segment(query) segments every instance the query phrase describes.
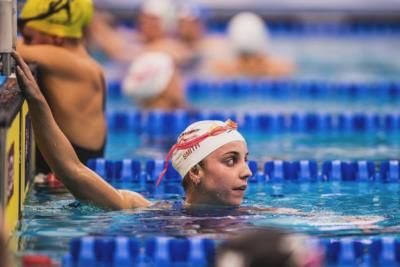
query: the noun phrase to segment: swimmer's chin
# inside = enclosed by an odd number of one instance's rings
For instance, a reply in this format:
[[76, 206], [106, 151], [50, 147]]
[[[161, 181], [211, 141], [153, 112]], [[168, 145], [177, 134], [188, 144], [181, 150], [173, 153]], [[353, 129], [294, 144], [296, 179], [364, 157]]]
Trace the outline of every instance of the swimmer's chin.
[[215, 203], [191, 203], [185, 202], [185, 205], [184, 205], [186, 209], [196, 209], [200, 210], [205, 209], [203, 210], [212, 209], [229, 209], [236, 208], [240, 207], [240, 204], [233, 204]]

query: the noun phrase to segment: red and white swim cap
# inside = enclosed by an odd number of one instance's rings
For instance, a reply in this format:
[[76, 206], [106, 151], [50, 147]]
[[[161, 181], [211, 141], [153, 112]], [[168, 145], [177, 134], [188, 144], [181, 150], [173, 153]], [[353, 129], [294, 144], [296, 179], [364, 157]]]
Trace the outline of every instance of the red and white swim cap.
[[174, 73], [174, 63], [172, 57], [165, 53], [159, 52], [146, 52], [134, 59], [129, 69], [128, 73], [124, 79], [122, 89], [124, 93], [133, 97], [137, 101], [141, 101], [153, 98], [162, 93], [166, 89], [172, 78]]
[[[245, 140], [241, 134], [236, 130], [237, 126], [234, 122], [229, 120], [225, 122], [213, 120], [205, 120], [196, 122], [187, 127], [184, 131], [178, 138], [176, 145], [188, 143], [192, 141], [192, 145], [182, 149], [178, 148], [173, 151], [172, 158], [172, 165], [183, 178], [190, 169], [218, 148], [228, 143], [235, 141], [241, 141], [245, 142]], [[193, 142], [197, 140], [198, 138], [198, 142]]]
[[229, 119], [225, 122], [214, 120], [202, 120], [194, 123], [187, 127], [179, 136], [176, 144], [172, 146], [167, 156], [164, 168], [157, 180], [156, 184], [158, 185], [166, 172], [169, 160], [172, 159], [172, 165], [183, 178], [186, 175], [190, 169], [218, 148], [228, 143], [235, 141], [245, 141], [244, 137], [237, 131], [237, 124]]

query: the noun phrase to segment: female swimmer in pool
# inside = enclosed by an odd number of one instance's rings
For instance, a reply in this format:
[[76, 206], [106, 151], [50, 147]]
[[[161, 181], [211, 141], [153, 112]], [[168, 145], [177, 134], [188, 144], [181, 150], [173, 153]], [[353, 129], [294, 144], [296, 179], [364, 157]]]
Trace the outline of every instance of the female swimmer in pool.
[[[182, 183], [186, 194], [185, 205], [195, 207], [206, 205], [234, 207], [241, 205], [247, 185], [247, 180], [252, 174], [247, 164], [247, 146], [243, 137], [236, 129], [236, 124], [228, 120], [227, 122], [215, 121], [200, 121], [192, 124], [179, 136], [177, 142], [168, 153], [167, 160], [171, 159], [174, 167], [184, 179]], [[17, 52], [12, 52], [17, 64], [17, 73], [19, 85], [28, 102], [30, 114], [37, 144], [52, 169], [57, 177], [77, 199], [107, 209], [129, 209], [152, 206], [151, 202], [136, 192], [115, 189], [94, 172], [80, 162], [70, 143], [55, 122], [50, 109], [37, 84], [29, 68]], [[365, 228], [382, 220], [381, 216], [341, 216], [342, 220]], [[308, 216], [324, 216], [323, 214], [313, 213], [304, 213], [293, 209], [271, 208], [250, 208], [249, 210]], [[166, 170], [165, 168], [157, 182], [158, 184]]]
[[[186, 205], [208, 205], [239, 206], [243, 200], [244, 192], [247, 186], [247, 180], [252, 174], [247, 164], [247, 146], [243, 137], [236, 129], [236, 124], [230, 121], [225, 122], [217, 121], [200, 121], [191, 125], [179, 136], [177, 144], [172, 147], [167, 159], [171, 158], [174, 167], [183, 178], [183, 184], [186, 194]], [[97, 206], [110, 209], [129, 209], [149, 206], [153, 204], [136, 192], [116, 189], [107, 183], [99, 176], [79, 161], [70, 143], [60, 129], [52, 116], [51, 111], [36, 82], [29, 68], [18, 54], [14, 51], [13, 55], [17, 63], [17, 73], [19, 85], [27, 100], [30, 114], [37, 144], [56, 176], [78, 200], [88, 202]], [[163, 177], [160, 175], [158, 182]]]

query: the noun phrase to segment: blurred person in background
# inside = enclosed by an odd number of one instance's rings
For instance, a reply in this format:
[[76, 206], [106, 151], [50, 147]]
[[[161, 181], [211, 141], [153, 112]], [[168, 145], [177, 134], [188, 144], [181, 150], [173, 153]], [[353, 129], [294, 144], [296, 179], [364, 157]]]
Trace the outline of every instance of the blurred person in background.
[[221, 244], [217, 251], [215, 267], [263, 267], [267, 266], [276, 267], [323, 267], [323, 254], [321, 250], [309, 237], [299, 234], [295, 234], [276, 229], [267, 229], [256, 229], [242, 233], [235, 237]]
[[[18, 21], [23, 40], [18, 42], [17, 49], [26, 61], [38, 65], [38, 79], [45, 97], [48, 102], [57, 123], [72, 144], [80, 160], [85, 164], [89, 158], [103, 157], [107, 133], [105, 115], [105, 80], [103, 71], [100, 65], [90, 57], [82, 41], [82, 30], [90, 22], [93, 12], [92, 0], [28, 0], [23, 7]], [[47, 174], [51, 171], [38, 149], [36, 159], [36, 172]]]
[[192, 54], [191, 59], [185, 67], [192, 71], [201, 72], [204, 62], [221, 58], [225, 55], [229, 44], [225, 36], [220, 34], [211, 34], [206, 32], [206, 16], [207, 16], [205, 8], [193, 1], [182, 1], [178, 6], [177, 10], [178, 24], [178, 39], [191, 50]]
[[99, 62], [111, 60], [120, 63], [130, 63], [133, 58], [139, 54], [142, 48], [136, 32], [126, 27], [120, 27], [116, 25], [117, 23], [116, 18], [111, 13], [104, 10], [96, 9], [94, 13], [92, 21], [90, 22], [85, 31], [85, 37], [89, 50]]
[[140, 33], [140, 37], [144, 45], [143, 49], [146, 51], [159, 51], [171, 55], [177, 65], [180, 66], [184, 65], [191, 58], [191, 51], [181, 42], [173, 37], [176, 33], [177, 21], [176, 11], [177, 7], [175, 2], [171, 0], [146, 0], [142, 4], [138, 18], [138, 29]]
[[125, 94], [132, 97], [135, 102], [142, 108], [153, 108], [167, 110], [171, 110], [185, 108], [186, 106], [185, 94], [181, 75], [172, 58], [169, 54], [162, 52], [145, 52], [133, 60], [128, 72], [123, 81], [122, 89]]
[[112, 14], [105, 11], [97, 10], [95, 14], [92, 22], [88, 27], [87, 34], [89, 42], [93, 48], [99, 49], [107, 55], [109, 59], [124, 63], [130, 63], [136, 56], [145, 51], [158, 51], [170, 54], [178, 66], [184, 65], [191, 55], [191, 51], [181, 42], [175, 38], [177, 23], [176, 12], [177, 6], [173, 0], [144, 0], [139, 9], [139, 13], [136, 19], [137, 25], [137, 30], [129, 30], [125, 27], [116, 27]]
[[274, 77], [286, 76], [291, 74], [294, 70], [294, 65], [282, 59], [274, 58], [268, 54], [269, 36], [267, 29], [262, 18], [253, 13], [247, 12], [243, 12], [234, 16], [230, 21], [228, 27], [228, 36], [230, 44], [230, 48], [233, 55], [232, 59], [226, 59], [213, 62], [210, 63], [208, 72], [212, 75], [233, 76], [240, 76], [261, 77], [265, 76]]

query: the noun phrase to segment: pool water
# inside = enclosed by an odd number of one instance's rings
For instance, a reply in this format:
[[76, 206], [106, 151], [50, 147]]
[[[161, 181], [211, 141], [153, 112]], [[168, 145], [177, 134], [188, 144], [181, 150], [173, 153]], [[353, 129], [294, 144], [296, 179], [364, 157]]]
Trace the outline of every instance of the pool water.
[[[153, 208], [124, 211], [105, 211], [91, 206], [69, 207], [73, 197], [68, 193], [57, 190], [58, 194], [48, 194], [55, 189], [43, 186], [31, 192], [25, 208], [22, 224], [17, 233], [20, 249], [26, 252], [31, 251], [47, 253], [59, 259], [68, 249], [68, 243], [73, 238], [87, 235], [112, 236], [116, 235], [140, 238], [163, 235], [174, 236], [204, 236], [217, 239], [236, 234], [244, 229], [256, 226], [277, 226], [309, 234], [313, 236], [324, 237], [388, 235], [399, 234], [400, 213], [398, 206], [400, 199], [400, 184], [348, 182], [294, 183], [278, 183], [250, 184], [245, 196], [245, 201], [240, 209], [217, 209], [191, 210], [177, 204], [172, 208]], [[114, 186], [139, 192], [155, 202], [168, 200], [166, 203], [182, 203], [183, 193], [180, 184], [173, 184], [156, 187], [150, 184], [115, 183]], [[292, 208], [298, 210], [299, 214], [279, 214], [261, 211], [262, 207]]]
[[[19, 227], [15, 235], [21, 252], [45, 253], [59, 260], [66, 252], [71, 238], [90, 235], [105, 236], [127, 236], [142, 239], [153, 236], [205, 236], [217, 239], [236, 234], [247, 228], [256, 227], [277, 226], [319, 237], [365, 236], [399, 236], [400, 226], [400, 184], [375, 182], [342, 182], [266, 183], [250, 184], [246, 192], [244, 203], [240, 209], [220, 209], [190, 210], [181, 205], [183, 200], [183, 191], [180, 184], [166, 184], [159, 187], [144, 183], [113, 183], [118, 188], [133, 190], [156, 202], [162, 202], [167, 208], [154, 207], [145, 209], [118, 211], [107, 211], [87, 205], [73, 207], [69, 205], [73, 200], [71, 194], [47, 185], [37, 185], [30, 191]], [[296, 73], [290, 78], [306, 80], [373, 82], [400, 80], [400, 38], [388, 37], [340, 37], [274, 37], [270, 45], [271, 54], [294, 60], [297, 66]], [[247, 140], [251, 159], [261, 163], [271, 159], [294, 160], [313, 159], [319, 162], [330, 160], [374, 160], [398, 159], [400, 155], [400, 135], [395, 132], [366, 131], [362, 132], [286, 133], [267, 133], [243, 132]], [[254, 97], [190, 97], [189, 102], [194, 108], [200, 110], [210, 109], [243, 114], [249, 111], [257, 113], [266, 112], [274, 113], [313, 112], [335, 113], [354, 112], [392, 113], [398, 111], [399, 99], [320, 99], [316, 101], [309, 99], [277, 99]], [[106, 149], [106, 158], [112, 160], [127, 158], [144, 160], [151, 159], [164, 159], [167, 151], [174, 142], [174, 138], [151, 138], [147, 135], [133, 132], [110, 129]], [[129, 110], [136, 105], [129, 99], [108, 96], [107, 110]], [[108, 63], [107, 76], [111, 79], [122, 79], [125, 67]], [[266, 207], [297, 209], [296, 213], [274, 213], [262, 211]]]
[[399, 47], [400, 39], [395, 37], [353, 37], [341, 38], [317, 37], [313, 38], [292, 36], [292, 38], [277, 38], [271, 40], [271, 55], [279, 55], [286, 58], [293, 59], [297, 66], [295, 74], [295, 78], [340, 81], [349, 81], [399, 80], [400, 66], [400, 52], [397, 47]]
[[[269, 54], [278, 58], [283, 58], [292, 61], [296, 66], [296, 71], [291, 77], [295, 79], [310, 80], [345, 81], [398, 81], [400, 72], [400, 52], [398, 48], [400, 45], [400, 38], [395, 36], [389, 37], [382, 36], [340, 37], [336, 36], [332, 37], [328, 36], [317, 37], [303, 36], [298, 36], [272, 37], [269, 46]], [[104, 62], [108, 81], [122, 78], [128, 66], [116, 64], [112, 62]]]
[[[270, 97], [257, 95], [253, 96], [249, 95], [236, 97], [232, 96], [209, 94], [202, 96], [188, 96], [187, 100], [190, 106], [195, 110], [210, 110], [215, 111], [234, 112], [238, 114], [243, 114], [249, 112], [285, 113], [304, 112], [319, 112], [330, 113], [353, 112], [358, 113], [362, 112], [377, 113], [388, 113], [397, 112], [400, 104], [400, 98], [387, 99], [371, 98], [367, 99], [363, 98], [350, 100], [350, 99], [327, 98], [315, 100], [306, 98], [302, 99], [286, 98], [274, 99]], [[107, 110], [116, 110], [125, 111], [138, 107], [133, 99], [121, 96], [109, 96], [107, 104]]]
[[[289, 133], [263, 134], [251, 133], [243, 132], [247, 141], [249, 152], [249, 158], [261, 162], [273, 159], [290, 160], [313, 159], [321, 161], [338, 159], [345, 160], [357, 160], [361, 159], [376, 160], [395, 159], [399, 157], [400, 153], [400, 138], [399, 134], [394, 134], [375, 132], [369, 133], [323, 133], [319, 134]], [[150, 139], [147, 135], [139, 135], [131, 131], [116, 131], [110, 130], [104, 158], [115, 160], [129, 158], [145, 160], [152, 159], [165, 159], [167, 152], [176, 140], [173, 138], [164, 138], [166, 139], [154, 138]]]

